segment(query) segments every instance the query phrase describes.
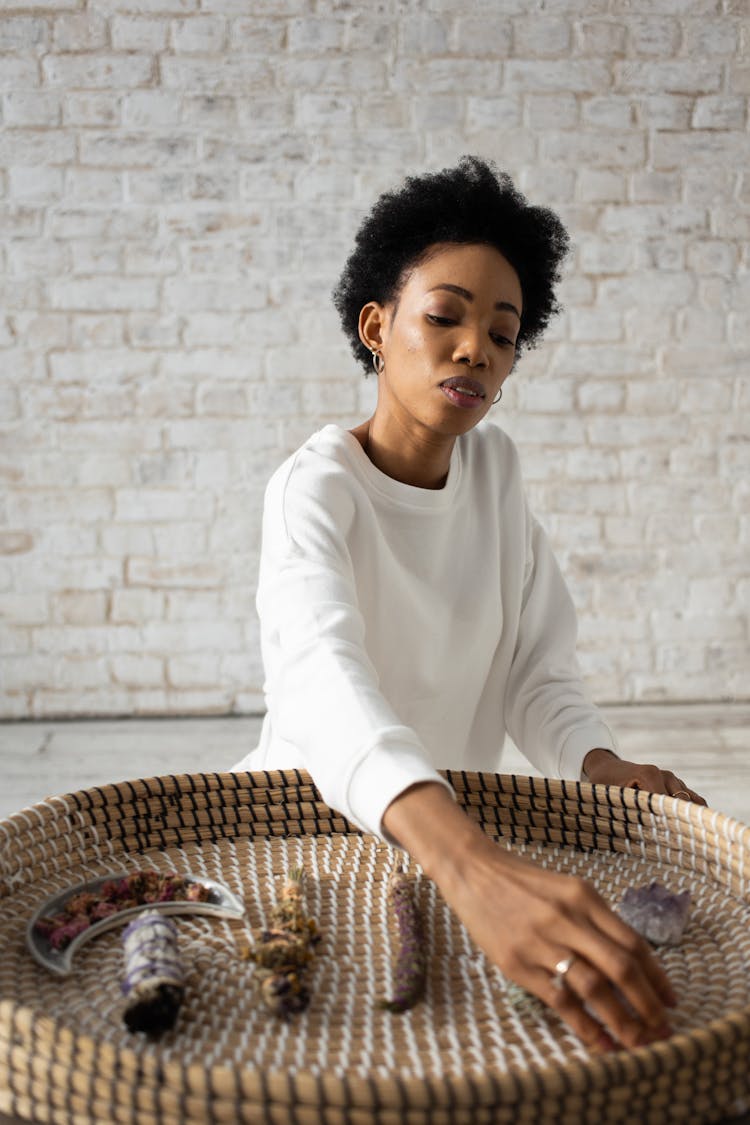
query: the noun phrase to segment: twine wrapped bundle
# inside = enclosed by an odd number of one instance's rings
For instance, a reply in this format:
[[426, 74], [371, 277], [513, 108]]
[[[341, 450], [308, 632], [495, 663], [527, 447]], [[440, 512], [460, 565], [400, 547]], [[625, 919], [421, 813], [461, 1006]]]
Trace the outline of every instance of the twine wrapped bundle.
[[[187, 775], [134, 781], [52, 798], [0, 823], [0, 1112], [63, 1125], [108, 1121], [136, 1125], [187, 1125], [212, 1121], [370, 1125], [492, 1123], [711, 1122], [750, 1109], [750, 829], [711, 810], [637, 791], [501, 775], [447, 773], [460, 801], [497, 844], [561, 872], [586, 876], [613, 906], [628, 887], [658, 881], [676, 892], [691, 889], [693, 908], [684, 940], [658, 953], [680, 997], [672, 1039], [633, 1051], [592, 1057], [551, 1011], [513, 1004], [511, 984], [480, 953], [429, 879], [416, 879], [427, 948], [426, 992], [419, 1005], [397, 1017], [377, 1006], [389, 986], [398, 937], [387, 886], [403, 855], [356, 830], [323, 803], [306, 773], [288, 773]], [[122, 934], [114, 930], [81, 947], [69, 978], [52, 978], [32, 960], [24, 945], [25, 925], [37, 905], [53, 893], [110, 871], [141, 868], [147, 855], [149, 867], [219, 879], [246, 901], [247, 922], [181, 918], [180, 947], [185, 976], [180, 1020], [156, 1042], [130, 1035], [122, 1024]], [[283, 1025], [256, 1003], [252, 965], [238, 955], [249, 931], [266, 926], [284, 876], [296, 866], [306, 869], [308, 908], [321, 928], [308, 1009]]]

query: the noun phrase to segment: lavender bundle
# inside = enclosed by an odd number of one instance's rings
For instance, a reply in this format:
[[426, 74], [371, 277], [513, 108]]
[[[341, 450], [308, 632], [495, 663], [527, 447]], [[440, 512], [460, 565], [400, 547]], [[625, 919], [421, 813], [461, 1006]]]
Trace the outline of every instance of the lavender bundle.
[[256, 944], [245, 955], [256, 964], [255, 981], [262, 999], [268, 1009], [276, 1015], [285, 1019], [305, 1009], [309, 1005], [310, 993], [305, 982], [306, 973], [313, 956], [313, 947], [320, 940], [315, 920], [305, 914], [303, 896], [303, 868], [291, 870], [286, 879], [278, 902], [271, 912], [271, 927], [256, 934]]
[[121, 988], [127, 999], [124, 1019], [129, 1031], [144, 1031], [157, 1035], [173, 1027], [183, 999], [183, 973], [177, 946], [177, 931], [173, 921], [154, 911], [150, 911], [142, 914], [127, 926], [123, 934], [125, 965], [125, 979]]
[[389, 881], [389, 896], [397, 919], [399, 934], [399, 947], [394, 970], [394, 987], [392, 999], [378, 1001], [378, 1006], [395, 1013], [401, 1013], [415, 1005], [424, 993], [426, 974], [426, 950], [421, 919], [411, 883], [404, 871], [400, 869], [392, 874]]

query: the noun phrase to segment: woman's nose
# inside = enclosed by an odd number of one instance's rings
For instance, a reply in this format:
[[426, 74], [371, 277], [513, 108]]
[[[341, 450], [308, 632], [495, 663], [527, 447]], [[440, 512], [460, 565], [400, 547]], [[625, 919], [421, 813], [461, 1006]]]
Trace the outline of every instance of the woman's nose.
[[484, 367], [488, 365], [488, 356], [487, 351], [483, 345], [479, 332], [465, 331], [458, 343], [454, 352], [454, 362], [465, 363], [472, 367]]

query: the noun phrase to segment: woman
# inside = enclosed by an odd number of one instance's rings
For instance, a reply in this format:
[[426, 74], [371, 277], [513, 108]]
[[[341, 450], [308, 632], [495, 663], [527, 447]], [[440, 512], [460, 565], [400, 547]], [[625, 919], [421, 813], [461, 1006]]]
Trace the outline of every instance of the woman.
[[527, 204], [508, 178], [477, 158], [464, 158], [456, 168], [407, 180], [399, 190], [382, 196], [364, 222], [333, 298], [358, 361], [377, 372], [378, 394], [374, 415], [350, 432], [329, 424], [313, 436], [275, 473], [267, 489], [258, 597], [268, 706], [259, 747], [235, 769], [307, 768], [328, 802], [359, 826], [401, 846], [419, 862], [487, 955], [509, 976], [553, 1007], [591, 1049], [639, 1045], [670, 1034], [666, 1008], [676, 1002], [667, 978], [645, 944], [583, 880], [546, 871], [495, 846], [459, 808], [438, 768], [498, 771], [505, 731], [543, 773], [702, 799], [670, 772], [620, 760], [612, 733], [585, 694], [575, 657], [576, 615], [543, 531], [526, 506], [515, 447], [499, 428], [483, 422], [522, 350], [536, 343], [557, 306], [554, 289], [569, 239], [553, 213]]

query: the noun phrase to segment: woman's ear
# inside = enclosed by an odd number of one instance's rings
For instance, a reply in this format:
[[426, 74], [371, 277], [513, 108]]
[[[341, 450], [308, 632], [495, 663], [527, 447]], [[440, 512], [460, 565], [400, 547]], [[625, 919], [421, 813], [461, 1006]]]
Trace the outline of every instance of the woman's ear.
[[383, 346], [383, 332], [385, 317], [385, 309], [377, 302], [373, 301], [365, 305], [360, 312], [358, 326], [359, 337], [363, 344], [371, 351], [378, 351]]

